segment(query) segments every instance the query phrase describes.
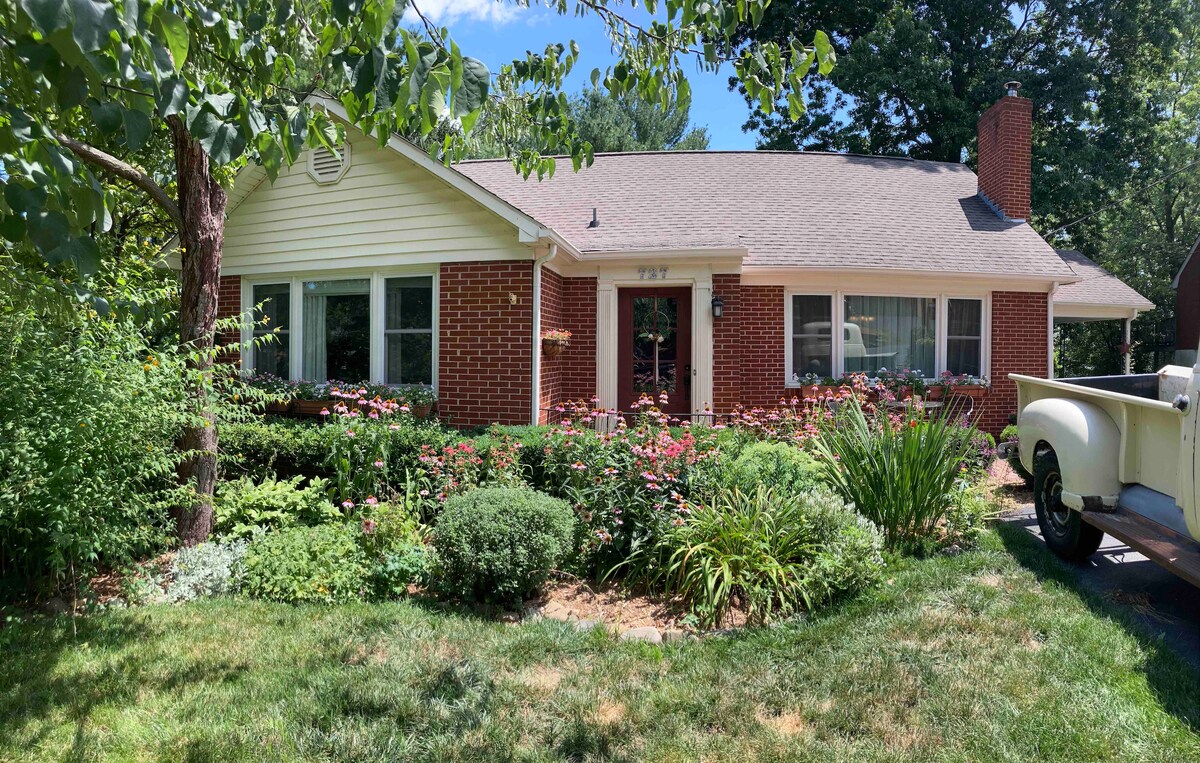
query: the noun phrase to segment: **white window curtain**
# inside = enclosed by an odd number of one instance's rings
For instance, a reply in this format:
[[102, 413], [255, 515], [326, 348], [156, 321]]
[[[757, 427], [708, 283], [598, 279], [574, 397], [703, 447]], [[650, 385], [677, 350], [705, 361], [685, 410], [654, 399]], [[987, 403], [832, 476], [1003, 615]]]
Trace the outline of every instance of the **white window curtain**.
[[340, 381], [357, 382], [366, 380], [369, 376], [370, 330], [370, 279], [345, 279], [324, 281], [308, 281], [303, 283], [303, 375], [305, 379], [321, 382], [330, 381], [330, 375], [338, 376]]
[[845, 371], [876, 376], [883, 370], [920, 372], [927, 377], [936, 377], [936, 298], [866, 296], [846, 296], [845, 301], [844, 336]]

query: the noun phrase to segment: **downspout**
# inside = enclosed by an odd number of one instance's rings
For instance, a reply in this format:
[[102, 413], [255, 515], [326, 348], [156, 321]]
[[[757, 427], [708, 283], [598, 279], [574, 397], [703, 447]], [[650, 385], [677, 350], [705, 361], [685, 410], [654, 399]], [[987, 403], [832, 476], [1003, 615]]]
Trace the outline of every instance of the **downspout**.
[[1131, 334], [1131, 327], [1132, 321], [1138, 316], [1138, 311], [1134, 309], [1129, 317], [1123, 321], [1123, 339], [1126, 349], [1124, 356], [1124, 374], [1129, 376], [1132, 372], [1132, 357]]
[[532, 384], [531, 425], [538, 426], [540, 417], [540, 396], [541, 386], [540, 382], [541, 370], [541, 308], [542, 266], [547, 262], [555, 258], [558, 252], [558, 244], [551, 242], [548, 254], [534, 260], [533, 267], [532, 296], [532, 360]]
[[1055, 379], [1054, 350], [1054, 338], [1055, 334], [1054, 317], [1054, 307], [1053, 296], [1056, 291], [1058, 286], [1058, 282], [1054, 282], [1051, 287], [1048, 296], [1047, 356], [1048, 368], [1047, 379]]

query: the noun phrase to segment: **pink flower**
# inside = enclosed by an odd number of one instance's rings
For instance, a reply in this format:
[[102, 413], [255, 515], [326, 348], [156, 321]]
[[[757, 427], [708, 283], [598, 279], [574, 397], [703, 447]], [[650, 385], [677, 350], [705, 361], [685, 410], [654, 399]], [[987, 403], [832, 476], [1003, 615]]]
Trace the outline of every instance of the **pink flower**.
[[370, 506], [374, 506], [378, 504], [378, 500], [372, 495], [366, 499], [365, 503]]
[[346, 432], [346, 436], [350, 437], [352, 438], [356, 436], [355, 432], [352, 430], [348, 429]]
[[384, 462], [381, 460], [377, 460], [373, 463], [374, 467], [380, 469], [384, 467]]
[[327, 407], [323, 407], [320, 412], [320, 415], [324, 417], [325, 416], [329, 416], [330, 412], [328, 408]]
[[373, 520], [368, 518], [363, 521], [362, 525], [362, 529], [364, 533], [369, 535], [374, 533], [376, 526], [376, 522]]
[[350, 500], [346, 500], [341, 504], [342, 508], [346, 509], [350, 509], [354, 508], [355, 504]]

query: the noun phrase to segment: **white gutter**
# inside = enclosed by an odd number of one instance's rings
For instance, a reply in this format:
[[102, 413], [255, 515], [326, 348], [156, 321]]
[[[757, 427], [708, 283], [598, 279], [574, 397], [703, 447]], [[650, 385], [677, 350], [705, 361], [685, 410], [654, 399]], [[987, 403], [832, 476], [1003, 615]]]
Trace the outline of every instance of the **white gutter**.
[[534, 260], [533, 267], [532, 296], [532, 340], [533, 344], [532, 353], [532, 413], [531, 424], [535, 426], [539, 424], [540, 414], [541, 316], [541, 301], [542, 267], [545, 263], [556, 257], [558, 253], [558, 246], [557, 242], [551, 242], [548, 254]]

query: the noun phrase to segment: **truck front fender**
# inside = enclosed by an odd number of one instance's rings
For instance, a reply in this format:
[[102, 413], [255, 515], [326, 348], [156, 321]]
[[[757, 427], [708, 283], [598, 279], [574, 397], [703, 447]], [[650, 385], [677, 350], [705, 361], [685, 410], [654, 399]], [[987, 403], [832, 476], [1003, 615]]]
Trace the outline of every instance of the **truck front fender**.
[[1056, 452], [1063, 482], [1062, 502], [1071, 508], [1095, 510], [1115, 508], [1120, 494], [1119, 467], [1121, 433], [1115, 422], [1100, 406], [1084, 401], [1065, 398], [1044, 398], [1030, 402], [1020, 413], [1018, 423], [1021, 463], [1032, 474], [1037, 453], [1048, 446]]

